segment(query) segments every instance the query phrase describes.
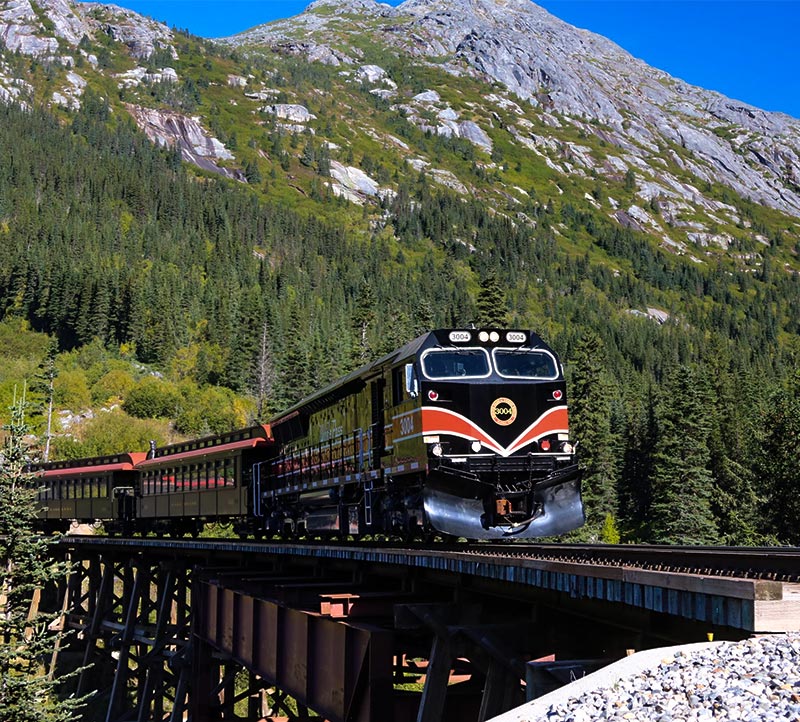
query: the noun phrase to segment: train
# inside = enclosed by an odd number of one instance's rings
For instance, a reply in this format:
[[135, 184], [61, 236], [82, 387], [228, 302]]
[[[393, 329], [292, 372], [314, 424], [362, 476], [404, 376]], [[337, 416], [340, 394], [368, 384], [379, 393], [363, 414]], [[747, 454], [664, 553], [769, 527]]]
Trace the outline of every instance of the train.
[[31, 469], [39, 486], [39, 523], [45, 532], [62, 531], [74, 522], [101, 524], [108, 534], [198, 535], [207, 524], [229, 524], [239, 536], [295, 538], [301, 535], [348, 538], [387, 535], [404, 538], [461, 537], [473, 540], [508, 540], [563, 535], [585, 523], [575, 445], [569, 434], [566, 386], [562, 365], [554, 351], [533, 330], [485, 329], [434, 329], [312, 394], [262, 424], [224, 434], [112, 456], [37, 464]]

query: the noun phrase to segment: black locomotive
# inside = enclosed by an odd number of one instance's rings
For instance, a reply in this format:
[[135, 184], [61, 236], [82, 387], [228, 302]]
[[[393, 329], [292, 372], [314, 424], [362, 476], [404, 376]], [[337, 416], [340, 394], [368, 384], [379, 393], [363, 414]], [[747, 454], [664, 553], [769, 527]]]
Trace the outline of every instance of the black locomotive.
[[[274, 417], [268, 425], [155, 449], [145, 459], [130, 453], [116, 462], [98, 459], [43, 465], [42, 522], [49, 528], [68, 519], [101, 520], [111, 532], [197, 533], [206, 522], [231, 522], [240, 534], [326, 534], [358, 536], [377, 533], [411, 536], [437, 533], [473, 539], [509, 539], [559, 535], [581, 526], [584, 519], [574, 447], [569, 439], [565, 381], [556, 354], [530, 330], [435, 330], [346, 376]], [[98, 488], [112, 503], [77, 503]], [[105, 481], [98, 486], [93, 481], [102, 467]]]

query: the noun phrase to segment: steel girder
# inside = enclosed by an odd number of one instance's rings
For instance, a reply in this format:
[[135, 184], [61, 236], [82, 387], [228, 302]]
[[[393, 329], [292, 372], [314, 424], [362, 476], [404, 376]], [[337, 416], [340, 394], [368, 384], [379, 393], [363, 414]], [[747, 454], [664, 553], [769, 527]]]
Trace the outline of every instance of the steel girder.
[[[274, 686], [331, 722], [366, 722], [392, 719], [392, 683], [393, 633], [383, 628], [334, 620], [311, 612], [298, 610], [208, 581], [203, 581], [195, 587], [198, 607], [195, 629], [196, 638], [228, 660], [234, 661], [257, 675], [265, 685]], [[210, 715], [210, 708], [219, 704], [200, 700], [198, 694], [192, 722], [220, 719]], [[217, 681], [217, 671], [207, 669], [209, 656], [199, 659], [195, 654], [197, 677]], [[209, 685], [213, 696], [218, 696], [217, 685]]]

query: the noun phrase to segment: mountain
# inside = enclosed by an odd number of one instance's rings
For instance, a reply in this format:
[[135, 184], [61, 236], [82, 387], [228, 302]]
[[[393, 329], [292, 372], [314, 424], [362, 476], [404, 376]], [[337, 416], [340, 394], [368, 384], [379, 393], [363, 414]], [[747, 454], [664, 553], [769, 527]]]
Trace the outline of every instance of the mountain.
[[[310, 59], [336, 63], [340, 58], [354, 64], [365, 37], [398, 53], [441, 68], [454, 76], [467, 75], [499, 83], [507, 93], [503, 99], [483, 98], [485, 122], [491, 126], [491, 114], [511, 100], [537, 109], [545, 123], [557, 125], [556, 112], [591, 137], [600, 138], [616, 150], [605, 164], [578, 157], [577, 168], [612, 175], [628, 166], [649, 176], [651, 183], [640, 193], [645, 201], [660, 197], [675, 215], [697, 201], [698, 191], [668, 169], [673, 164], [700, 182], [721, 182], [748, 198], [795, 215], [800, 214], [800, 186], [797, 179], [800, 160], [800, 121], [782, 114], [768, 112], [682, 82], [639, 61], [607, 39], [566, 24], [527, 0], [408, 0], [396, 8], [363, 0], [352, 2], [320, 0], [299, 17], [256, 28], [222, 41], [238, 47], [263, 46], [301, 51]], [[533, 149], [546, 144], [523, 123], [516, 123], [505, 128], [515, 142]], [[436, 131], [449, 132], [443, 124]]]
[[[713, 232], [721, 225], [742, 223], [736, 209], [705, 191], [710, 184], [725, 185], [743, 198], [800, 217], [800, 121], [778, 113], [770, 113], [687, 84], [638, 61], [606, 38], [569, 26], [527, 0], [408, 0], [396, 8], [366, 0], [318, 0], [299, 16], [254, 28], [218, 43], [246, 53], [297, 55], [313, 62], [338, 67], [345, 80], [367, 86], [425, 132], [465, 138], [487, 152], [497, 143], [514, 145], [533, 161], [543, 162], [558, 175], [621, 179], [630, 171], [637, 174], [637, 204], [613, 210], [619, 222], [657, 235], [680, 252], [711, 243], [729, 244], [732, 234]], [[171, 30], [116, 6], [51, 0], [34, 4], [26, 0], [14, 0], [0, 12], [0, 36], [9, 50], [72, 65], [76, 51], [95, 69], [98, 58], [80, 47], [81, 38], [108, 38], [127, 47], [133, 59], [152, 58], [155, 51], [168, 50], [162, 61], [178, 61]], [[232, 156], [189, 118], [132, 109], [139, 124], [156, 143], [179, 140], [185, 158], [211, 169]], [[367, 55], [382, 61], [387, 58], [440, 72], [436, 79], [473, 78], [486, 84], [470, 102], [432, 87], [433, 94], [415, 93], [377, 63], [366, 63]], [[177, 81], [179, 77], [138, 66], [117, 74], [121, 86]], [[67, 84], [51, 96], [54, 102], [75, 106], [85, 81], [74, 68], [64, 76]], [[242, 102], [264, 102], [279, 92], [242, 76], [229, 81], [241, 86]], [[0, 89], [3, 98], [19, 97], [22, 80], [6, 77]], [[295, 97], [296, 102], [261, 106], [278, 115], [312, 100]], [[471, 186], [465, 178], [438, 177], [458, 189]], [[299, 132], [308, 119], [285, 118]], [[571, 141], [565, 127], [587, 142]], [[660, 218], [647, 210], [646, 205], [658, 206]]]
[[[482, 237], [483, 215], [528, 239], [550, 237], [558, 253], [549, 272], [582, 258], [605, 299], [619, 310], [663, 323], [675, 313], [701, 328], [708, 322], [707, 301], [693, 296], [696, 287], [715, 304], [732, 305], [724, 276], [732, 277], [741, 303], [753, 303], [748, 279], [782, 267], [781, 284], [798, 277], [800, 238], [800, 120], [767, 112], [679, 81], [639, 61], [605, 38], [566, 24], [527, 0], [409, 0], [396, 7], [365, 0], [317, 0], [298, 16], [253, 28], [232, 37], [205, 42], [115, 5], [48, 0], [13, 0], [0, 8], [0, 37], [5, 45], [0, 66], [0, 98], [24, 108], [47, 108], [63, 127], [86, 128], [76, 117], [105, 118], [112, 126], [131, 121], [155, 144], [194, 167], [199, 177], [223, 177], [256, 198], [344, 227], [362, 238], [383, 238], [393, 248], [416, 247], [399, 255], [406, 264], [423, 249], [440, 263], [454, 257], [453, 275], [463, 283], [458, 310], [441, 307], [441, 317], [471, 319], [479, 281], [492, 272], [508, 283], [508, 305], [519, 317], [548, 315], [547, 280], [530, 276], [530, 239], [514, 250], [493, 231], [488, 240]], [[783, 328], [791, 334], [794, 298], [781, 290]], [[255, 245], [255, 258], [269, 259], [269, 250]], [[743, 324], [753, 324], [760, 311], [745, 313]], [[72, 346], [82, 335], [70, 332], [63, 341]], [[717, 320], [728, 336], [734, 322]]]

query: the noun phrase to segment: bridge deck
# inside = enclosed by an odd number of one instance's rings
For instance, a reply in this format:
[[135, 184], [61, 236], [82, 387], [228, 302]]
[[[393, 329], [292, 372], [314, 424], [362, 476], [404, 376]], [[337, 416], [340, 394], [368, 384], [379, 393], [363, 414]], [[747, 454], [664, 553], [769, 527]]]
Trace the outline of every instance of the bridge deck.
[[342, 566], [356, 565], [374, 575], [416, 572], [423, 577], [467, 585], [479, 591], [488, 584], [501, 584], [506, 592], [522, 598], [537, 591], [554, 593], [574, 601], [590, 600], [663, 614], [676, 618], [753, 633], [800, 631], [800, 584], [770, 580], [610, 565], [543, 559], [499, 556], [495, 549], [486, 553], [474, 550], [454, 551], [453, 547], [414, 549], [374, 546], [270, 543], [233, 540], [134, 539], [70, 536], [62, 540], [62, 544], [83, 549], [138, 549], [163, 555], [177, 555], [227, 564], [232, 558], [249, 559], [248, 567], [259, 559], [279, 559], [318, 564], [326, 560]]

